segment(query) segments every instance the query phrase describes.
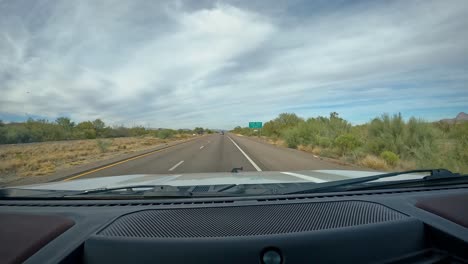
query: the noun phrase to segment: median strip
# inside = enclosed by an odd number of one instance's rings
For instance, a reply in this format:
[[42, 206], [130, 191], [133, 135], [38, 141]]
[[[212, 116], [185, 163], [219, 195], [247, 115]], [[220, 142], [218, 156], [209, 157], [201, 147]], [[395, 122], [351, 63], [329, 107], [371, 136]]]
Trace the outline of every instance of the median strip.
[[232, 138], [228, 136], [228, 137], [231, 141], [240, 151], [247, 159], [253, 166], [257, 171], [262, 171], [260, 167], [244, 152]]

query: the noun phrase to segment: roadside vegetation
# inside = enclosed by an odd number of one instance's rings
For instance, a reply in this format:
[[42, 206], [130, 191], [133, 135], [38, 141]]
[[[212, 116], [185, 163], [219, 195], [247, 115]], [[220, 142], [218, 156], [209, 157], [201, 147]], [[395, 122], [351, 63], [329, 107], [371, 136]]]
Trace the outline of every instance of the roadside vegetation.
[[36, 120], [30, 119], [23, 123], [4, 123], [0, 121], [0, 183], [19, 177], [45, 175], [74, 166], [111, 158], [124, 154], [153, 148], [157, 145], [173, 141], [186, 139], [198, 134], [213, 133], [211, 130], [198, 127], [194, 129], [150, 129], [138, 126], [129, 128], [123, 126], [109, 127], [101, 120], [87, 121], [76, 124], [69, 119], [61, 117], [54, 122], [43, 120]]
[[263, 128], [259, 132], [248, 128], [236, 127], [232, 132], [249, 136], [261, 136], [271, 143], [310, 152], [320, 156], [338, 159], [365, 167], [380, 170], [389, 170], [435, 168], [445, 168], [457, 172], [468, 173], [468, 122], [463, 122], [451, 124], [443, 122], [437, 122], [433, 123], [412, 117], [405, 121], [400, 114], [391, 115], [385, 114], [361, 125], [352, 125], [341, 117], [334, 111], [327, 117], [321, 117], [304, 119], [292, 113], [283, 113], [273, 120], [265, 123]]
[[151, 129], [139, 126], [129, 128], [122, 126], [107, 126], [100, 118], [93, 121], [87, 121], [76, 123], [70, 119], [65, 117], [61, 117], [52, 122], [42, 119], [35, 120], [30, 118], [26, 122], [16, 123], [3, 123], [0, 119], [0, 144], [10, 144], [40, 142], [68, 140], [83, 139], [109, 138], [126, 137], [133, 137], [150, 136], [165, 139], [173, 137], [179, 134], [195, 134], [212, 133], [211, 130], [198, 127], [194, 129], [181, 129], [177, 130], [169, 129]]
[[175, 140], [189, 138], [190, 135], [183, 134], [175, 136], [169, 140], [152, 137], [134, 137], [103, 139], [76, 140], [70, 141], [47, 142], [28, 144], [4, 145], [0, 145], [0, 182], [9, 180], [18, 177], [47, 175], [56, 172], [57, 170], [69, 168], [74, 166], [111, 158], [124, 154], [153, 148], [158, 145]]

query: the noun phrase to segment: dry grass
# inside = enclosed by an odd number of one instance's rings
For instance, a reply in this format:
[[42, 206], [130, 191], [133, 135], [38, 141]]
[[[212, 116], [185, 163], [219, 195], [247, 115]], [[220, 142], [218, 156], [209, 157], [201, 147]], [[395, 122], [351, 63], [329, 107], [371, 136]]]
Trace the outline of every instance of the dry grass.
[[359, 165], [370, 168], [378, 170], [387, 170], [388, 168], [388, 166], [386, 162], [382, 159], [378, 157], [371, 155], [367, 155], [367, 156], [359, 161]]
[[412, 170], [417, 169], [417, 165], [416, 162], [412, 161], [408, 161], [400, 160], [397, 166], [398, 169], [401, 170]]
[[309, 153], [313, 153], [315, 155], [320, 155], [322, 151], [322, 149], [321, 147], [308, 145], [307, 146], [301, 145], [300, 145], [296, 148], [299, 150], [304, 151]]
[[110, 158], [120, 155], [152, 148], [157, 145], [171, 141], [179, 140], [191, 137], [190, 135], [178, 135], [171, 139], [162, 139], [151, 137], [103, 139], [89, 140], [80, 140], [57, 142], [50, 142], [16, 145], [0, 145], [0, 180], [11, 177], [39, 176], [53, 173], [57, 170]]
[[309, 145], [298, 145], [297, 148], [298, 150], [307, 152], [312, 153], [313, 147], [312, 147]]
[[287, 145], [285, 141], [281, 139], [268, 139], [268, 142], [271, 144], [282, 147], [287, 147]]

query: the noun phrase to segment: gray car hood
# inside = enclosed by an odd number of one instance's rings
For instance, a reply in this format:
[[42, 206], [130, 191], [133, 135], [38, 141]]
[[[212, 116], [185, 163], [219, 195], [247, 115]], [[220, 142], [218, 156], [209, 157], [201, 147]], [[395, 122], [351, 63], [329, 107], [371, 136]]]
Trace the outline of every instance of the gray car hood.
[[[288, 172], [262, 172], [216, 173], [171, 174], [141, 174], [135, 175], [113, 176], [74, 180], [21, 186], [16, 186], [13, 188], [32, 189], [63, 190], [75, 190], [79, 191], [102, 188], [114, 188], [127, 186], [144, 185], [161, 185], [182, 186], [205, 185], [240, 184], [259, 184], [278, 183], [309, 182], [320, 183], [375, 175], [384, 173], [385, 172], [365, 171], [339, 170], [308, 170], [310, 171]], [[378, 180], [379, 181], [414, 179], [423, 177], [426, 174], [407, 174]]]

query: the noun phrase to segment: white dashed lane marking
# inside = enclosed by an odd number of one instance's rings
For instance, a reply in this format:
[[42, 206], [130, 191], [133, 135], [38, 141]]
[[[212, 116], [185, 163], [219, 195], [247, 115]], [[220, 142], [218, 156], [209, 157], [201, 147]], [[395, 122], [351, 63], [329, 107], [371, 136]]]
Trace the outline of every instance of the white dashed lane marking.
[[184, 161], [183, 160], [179, 162], [169, 169], [169, 171], [172, 171], [182, 164]]

